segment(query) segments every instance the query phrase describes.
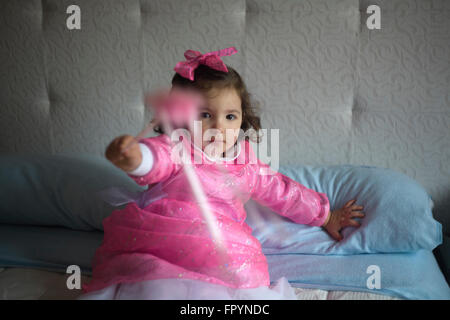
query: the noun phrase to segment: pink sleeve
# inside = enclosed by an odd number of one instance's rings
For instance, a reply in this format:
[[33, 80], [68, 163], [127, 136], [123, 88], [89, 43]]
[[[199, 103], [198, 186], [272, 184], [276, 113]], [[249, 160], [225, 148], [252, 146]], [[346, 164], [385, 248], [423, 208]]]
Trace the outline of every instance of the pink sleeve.
[[[322, 226], [324, 223], [329, 213], [330, 207], [328, 198], [325, 193], [320, 193], [306, 187], [292, 179], [278, 172], [273, 171], [270, 166], [257, 159], [257, 163], [254, 167], [254, 175], [251, 198], [261, 204], [268, 207], [277, 213], [299, 224], [304, 224], [312, 226]], [[270, 172], [274, 174], [268, 175], [260, 174], [263, 172]]]
[[127, 175], [137, 182], [136, 183], [142, 186], [153, 184], [167, 179], [179, 169], [179, 166], [174, 163], [171, 158], [171, 152], [170, 139], [166, 134], [161, 134], [160, 136], [140, 139], [139, 142], [145, 144], [150, 150], [153, 156], [153, 164], [151, 170], [146, 174], [142, 176], [137, 176], [127, 173]]

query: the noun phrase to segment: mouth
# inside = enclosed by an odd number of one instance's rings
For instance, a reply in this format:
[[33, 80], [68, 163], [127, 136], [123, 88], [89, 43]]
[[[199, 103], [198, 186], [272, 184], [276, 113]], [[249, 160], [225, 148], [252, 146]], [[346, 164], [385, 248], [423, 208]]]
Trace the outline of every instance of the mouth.
[[225, 142], [223, 140], [217, 139], [214, 137], [213, 137], [208, 141], [209, 140], [205, 141], [210, 143], [215, 142], [217, 143], [220, 142]]

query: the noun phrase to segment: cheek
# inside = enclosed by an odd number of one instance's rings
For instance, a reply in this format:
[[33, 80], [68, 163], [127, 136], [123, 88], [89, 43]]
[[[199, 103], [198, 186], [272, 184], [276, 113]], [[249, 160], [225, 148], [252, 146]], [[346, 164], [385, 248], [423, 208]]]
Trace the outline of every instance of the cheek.
[[205, 120], [203, 120], [201, 124], [201, 131], [202, 137], [203, 137], [205, 133], [210, 127], [208, 124], [209, 123]]
[[[242, 120], [236, 124], [234, 128], [238, 133], [239, 135], [239, 132], [242, 126]], [[236, 139], [237, 141], [237, 136]]]
[[236, 134], [234, 136], [233, 134], [233, 138], [232, 140], [234, 141], [227, 141], [227, 145], [233, 145], [238, 139], [239, 134], [239, 130], [241, 127], [241, 123], [237, 123], [239, 124], [234, 125], [232, 129], [235, 130]]

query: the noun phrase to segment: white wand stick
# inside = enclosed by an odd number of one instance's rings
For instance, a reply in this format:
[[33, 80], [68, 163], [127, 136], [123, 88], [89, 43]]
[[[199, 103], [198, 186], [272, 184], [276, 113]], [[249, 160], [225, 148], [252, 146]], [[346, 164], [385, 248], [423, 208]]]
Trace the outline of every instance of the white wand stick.
[[[204, 192], [200, 182], [194, 170], [190, 161], [186, 162], [182, 160], [183, 168], [191, 188], [199, 206], [203, 216], [206, 221], [209, 231], [214, 242], [216, 242], [217, 248], [219, 252], [219, 256], [222, 258], [227, 257], [226, 247], [220, 230], [217, 225], [217, 221], [214, 215], [211, 210], [206, 196]], [[167, 115], [163, 113], [162, 118], [164, 127], [169, 136], [171, 136], [173, 129], [169, 121], [167, 121]], [[182, 149], [183, 154], [186, 154], [187, 147], [186, 146], [188, 142], [185, 136], [183, 136], [182, 144], [183, 150]], [[172, 146], [174, 145], [171, 139]]]

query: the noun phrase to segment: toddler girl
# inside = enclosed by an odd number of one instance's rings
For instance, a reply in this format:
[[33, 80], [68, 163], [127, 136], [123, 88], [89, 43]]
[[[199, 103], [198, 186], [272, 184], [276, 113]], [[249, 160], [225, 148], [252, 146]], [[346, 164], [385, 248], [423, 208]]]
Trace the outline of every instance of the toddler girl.
[[[205, 104], [200, 107], [198, 115], [202, 130], [202, 140], [192, 139], [190, 153], [194, 169], [201, 183], [224, 240], [228, 260], [222, 260], [193, 195], [181, 164], [172, 158], [171, 138], [163, 132], [162, 126], [154, 127], [159, 136], [141, 139], [124, 152], [120, 152], [135, 138], [128, 135], [117, 137], [107, 148], [106, 157], [140, 185], [149, 185], [148, 191], [155, 200], [140, 206], [135, 202], [131, 202], [122, 210], [116, 210], [103, 221], [105, 239], [95, 253], [91, 283], [83, 286], [83, 294], [78, 299], [295, 299], [294, 291], [285, 278], [278, 279], [276, 285], [271, 287], [266, 259], [262, 252], [260, 242], [251, 235], [251, 229], [245, 222], [246, 214], [243, 204], [251, 198], [297, 223], [323, 227], [336, 241], [341, 239], [340, 231], [343, 227], [360, 225], [352, 218], [363, 217], [362, 207], [354, 205], [354, 200], [348, 202], [343, 209], [330, 212], [330, 204], [326, 195], [310, 189], [280, 173], [274, 171], [256, 157], [246, 135], [228, 135], [227, 130], [260, 130], [260, 122], [241, 76], [232, 68], [223, 64], [220, 58], [222, 51], [202, 55], [190, 50], [185, 53], [186, 58], [193, 52], [197, 59], [178, 63], [171, 87], [193, 90], [204, 97]], [[219, 159], [204, 151], [214, 143], [214, 150], [221, 150]], [[212, 131], [216, 133], [213, 137], [207, 133]]]

